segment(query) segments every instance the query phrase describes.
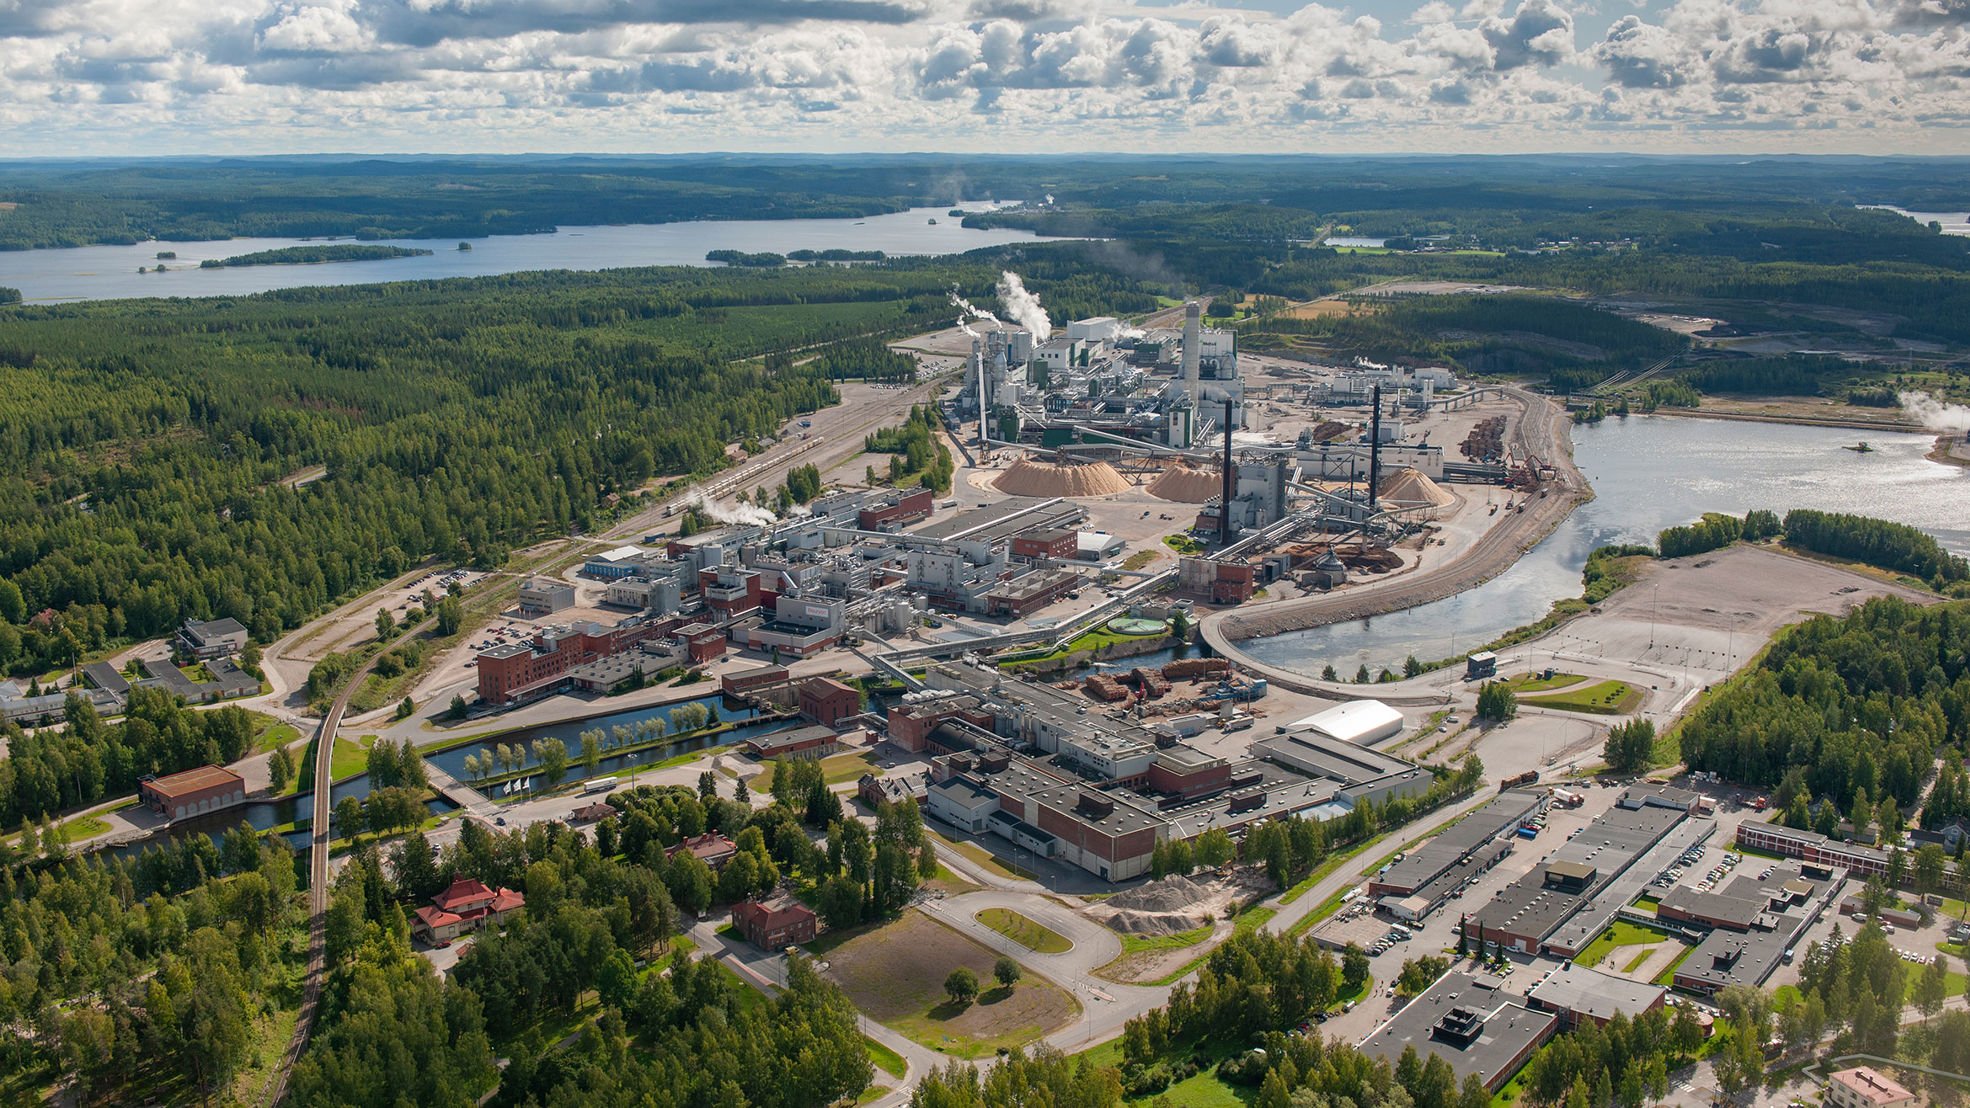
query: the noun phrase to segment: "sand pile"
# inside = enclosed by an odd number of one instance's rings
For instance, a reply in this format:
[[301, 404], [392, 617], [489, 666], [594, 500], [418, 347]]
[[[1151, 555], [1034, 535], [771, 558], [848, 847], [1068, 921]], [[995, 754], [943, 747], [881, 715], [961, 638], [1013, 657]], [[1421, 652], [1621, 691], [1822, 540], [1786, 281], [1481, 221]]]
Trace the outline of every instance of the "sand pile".
[[1206, 888], [1184, 876], [1174, 875], [1124, 891], [1106, 899], [1102, 903], [1111, 908], [1165, 912], [1188, 908], [1207, 896]]
[[1403, 506], [1421, 506], [1431, 508], [1448, 507], [1456, 502], [1455, 497], [1414, 468], [1405, 468], [1382, 480], [1379, 495], [1381, 500]]
[[1112, 495], [1128, 491], [1130, 484], [1107, 462], [1084, 464], [1061, 464], [1021, 460], [1005, 471], [993, 484], [997, 491], [1013, 495], [1041, 497], [1088, 497]]
[[1147, 491], [1155, 497], [1174, 502], [1202, 504], [1221, 493], [1221, 479], [1217, 471], [1177, 464], [1167, 469], [1147, 485]]

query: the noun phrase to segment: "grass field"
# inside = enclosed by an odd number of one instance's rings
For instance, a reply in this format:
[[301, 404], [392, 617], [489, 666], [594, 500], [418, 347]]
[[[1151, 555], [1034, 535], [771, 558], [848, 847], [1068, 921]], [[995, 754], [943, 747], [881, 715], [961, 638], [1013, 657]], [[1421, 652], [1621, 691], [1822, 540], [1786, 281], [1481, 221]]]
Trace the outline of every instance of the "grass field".
[[1576, 964], [1591, 967], [1596, 966], [1614, 950], [1620, 947], [1657, 944], [1670, 940], [1662, 933], [1618, 918], [1598, 937], [1574, 959]]
[[1636, 954], [1623, 969], [1623, 973], [1632, 973], [1653, 955], [1653, 950], [1643, 950]]
[[906, 1062], [899, 1053], [872, 1038], [864, 1036], [865, 1049], [874, 1065], [881, 1071], [897, 1078], [903, 1077], [907, 1069]]
[[1571, 686], [1555, 693], [1523, 697], [1523, 703], [1527, 705], [1601, 714], [1626, 714], [1638, 706], [1642, 698], [1640, 690], [1625, 682], [1617, 680], [1606, 680], [1583, 686]]
[[1130, 934], [1119, 934], [1125, 955], [1188, 948], [1204, 941], [1211, 935], [1214, 929], [1213, 925], [1207, 924], [1193, 929], [1172, 934], [1151, 936]]
[[1695, 948], [1689, 945], [1655, 978], [1653, 983], [1659, 985], [1667, 987], [1672, 985], [1675, 971]]
[[[876, 773], [879, 777], [881, 773], [865, 753], [845, 753], [824, 758], [820, 763], [826, 784], [836, 784], [857, 780], [865, 774]], [[768, 763], [768, 768], [757, 783], [751, 787], [770, 792], [772, 777], [776, 771], [774, 763]], [[695, 752], [688, 761], [706, 751]]]
[[989, 987], [973, 1002], [959, 1005], [948, 1000], [942, 983], [960, 965], [971, 969], [982, 982], [990, 982], [996, 953], [920, 913], [913, 911], [883, 926], [854, 932], [827, 951], [827, 976], [838, 983], [862, 1012], [929, 1048], [968, 1060], [991, 1055], [1000, 1047], [1023, 1046], [1072, 1021], [1080, 1006], [1071, 996], [1046, 981], [1030, 975], [1013, 988]]
[[298, 730], [291, 725], [279, 720], [268, 714], [248, 709], [256, 728], [252, 749], [258, 752], [270, 752], [278, 746], [290, 744], [300, 737]]
[[1549, 679], [1530, 672], [1511, 679], [1506, 683], [1517, 693], [1527, 694], [1552, 691], [1576, 685], [1588, 679], [1583, 675], [1564, 673], [1556, 673]]
[[1035, 952], [1047, 954], [1063, 953], [1071, 949], [1073, 944], [1069, 940], [1034, 920], [1010, 909], [998, 908], [987, 908], [976, 914], [977, 921]]

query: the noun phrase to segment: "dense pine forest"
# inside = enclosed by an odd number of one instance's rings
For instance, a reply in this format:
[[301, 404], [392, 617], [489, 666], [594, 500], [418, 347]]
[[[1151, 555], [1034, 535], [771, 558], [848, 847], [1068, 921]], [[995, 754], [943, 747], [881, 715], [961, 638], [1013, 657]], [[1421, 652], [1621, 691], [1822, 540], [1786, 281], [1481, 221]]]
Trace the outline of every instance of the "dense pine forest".
[[[341, 598], [431, 556], [495, 566], [516, 543], [593, 527], [607, 494], [633, 495], [654, 476], [702, 473], [725, 464], [725, 446], [775, 433], [789, 417], [836, 402], [832, 379], [900, 377], [896, 358], [871, 339], [947, 324], [953, 285], [988, 303], [1001, 255], [976, 260], [750, 274], [701, 269], [528, 274], [470, 280], [276, 292], [248, 298], [19, 308], [0, 313], [0, 671], [40, 672], [118, 641], [161, 634], [185, 618], [236, 617], [264, 642]], [[1128, 279], [1089, 265], [1070, 249], [1037, 252], [1018, 261], [1049, 304], [1065, 314], [1141, 311], [1157, 302]], [[284, 479], [319, 464], [327, 477], [292, 488]]]

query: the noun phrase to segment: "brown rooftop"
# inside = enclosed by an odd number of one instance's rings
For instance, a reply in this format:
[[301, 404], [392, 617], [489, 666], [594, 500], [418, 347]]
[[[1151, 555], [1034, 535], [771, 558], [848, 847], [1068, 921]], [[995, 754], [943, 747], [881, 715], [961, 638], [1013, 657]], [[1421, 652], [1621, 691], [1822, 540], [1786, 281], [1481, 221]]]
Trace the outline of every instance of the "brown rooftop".
[[220, 766], [208, 765], [157, 778], [145, 783], [148, 789], [166, 798], [173, 798], [203, 790], [243, 784], [243, 779], [237, 774]]

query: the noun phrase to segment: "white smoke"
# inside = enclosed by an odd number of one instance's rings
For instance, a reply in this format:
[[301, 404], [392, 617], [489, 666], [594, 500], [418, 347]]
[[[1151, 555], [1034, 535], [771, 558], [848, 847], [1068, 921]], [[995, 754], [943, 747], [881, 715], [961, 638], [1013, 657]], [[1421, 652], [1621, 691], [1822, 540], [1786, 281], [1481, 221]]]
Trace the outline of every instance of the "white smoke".
[[1899, 399], [1905, 414], [1928, 430], [1947, 433], [1970, 434], [1970, 406], [1943, 403], [1924, 391], [1912, 391], [1899, 393]]
[[971, 319], [981, 320], [997, 325], [1002, 322], [992, 313], [976, 307], [963, 297], [954, 288], [948, 292], [950, 303], [960, 311], [957, 323], [958, 327], [967, 335], [974, 338], [979, 338], [980, 334], [969, 325]]
[[1053, 206], [1055, 202], [1055, 197], [1051, 194], [1046, 194], [1044, 199], [1047, 206]]
[[996, 287], [999, 300], [1013, 321], [1031, 333], [1036, 343], [1045, 343], [1053, 329], [1048, 314], [1041, 305], [1038, 297], [1026, 289], [1018, 274], [1004, 270]]
[[766, 526], [778, 522], [778, 517], [771, 511], [761, 506], [749, 505], [724, 506], [709, 500], [699, 491], [690, 498], [688, 506], [696, 509], [716, 522], [724, 524], [751, 526]]

